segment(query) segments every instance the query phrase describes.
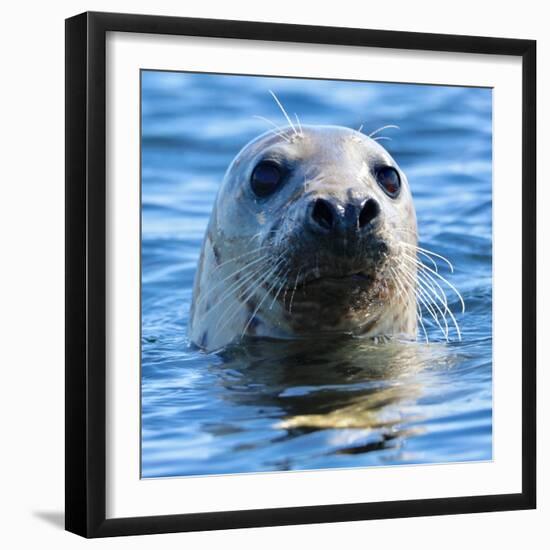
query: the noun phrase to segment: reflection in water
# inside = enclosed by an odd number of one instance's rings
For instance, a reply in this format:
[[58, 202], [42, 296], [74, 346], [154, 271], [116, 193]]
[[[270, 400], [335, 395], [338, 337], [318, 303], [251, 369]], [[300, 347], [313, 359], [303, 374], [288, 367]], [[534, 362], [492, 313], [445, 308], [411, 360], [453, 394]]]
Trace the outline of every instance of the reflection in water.
[[147, 477], [324, 468], [484, 459], [490, 455], [491, 409], [471, 397], [470, 385], [490, 380], [490, 364], [482, 366], [476, 357], [476, 347], [392, 342], [378, 344], [358, 339], [312, 341], [249, 341], [244, 345], [230, 347], [222, 356], [199, 353], [192, 363], [180, 360], [177, 345], [169, 344], [165, 351], [158, 341], [145, 343], [143, 348], [153, 350], [164, 359], [159, 365], [150, 360], [143, 368], [143, 466]]
[[247, 406], [256, 408], [259, 412], [272, 411], [274, 428], [286, 432], [283, 437], [288, 440], [319, 430], [340, 430], [330, 440], [326, 453], [357, 453], [379, 450], [396, 439], [423, 431], [420, 427], [412, 428], [409, 423], [423, 419], [415, 404], [422, 395], [422, 377], [418, 375], [427, 368], [449, 368], [455, 359], [444, 346], [394, 342], [379, 344], [358, 339], [341, 338], [337, 340], [311, 341], [250, 341], [245, 345], [232, 347], [223, 354], [223, 367], [217, 364], [211, 367], [216, 373], [224, 401], [229, 401], [231, 406]]

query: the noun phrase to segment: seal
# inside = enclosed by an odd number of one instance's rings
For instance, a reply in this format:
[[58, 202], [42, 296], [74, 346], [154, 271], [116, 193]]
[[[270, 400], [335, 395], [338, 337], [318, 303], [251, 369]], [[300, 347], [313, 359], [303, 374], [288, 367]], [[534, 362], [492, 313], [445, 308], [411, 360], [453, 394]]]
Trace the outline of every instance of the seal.
[[194, 284], [189, 329], [190, 341], [206, 351], [215, 351], [248, 336], [281, 339], [322, 338], [326, 335], [347, 335], [374, 338], [417, 338], [417, 224], [412, 195], [406, 176], [389, 153], [375, 138], [345, 127], [293, 124], [287, 115], [289, 125], [264, 133], [246, 145], [230, 163], [218, 193], [204, 239]]

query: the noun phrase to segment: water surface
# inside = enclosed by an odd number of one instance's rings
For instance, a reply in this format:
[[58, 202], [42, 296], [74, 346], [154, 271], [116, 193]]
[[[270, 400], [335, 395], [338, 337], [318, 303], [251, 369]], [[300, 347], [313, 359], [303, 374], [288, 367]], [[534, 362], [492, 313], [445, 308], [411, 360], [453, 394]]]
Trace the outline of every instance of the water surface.
[[[492, 97], [489, 89], [226, 76], [144, 71], [142, 75], [142, 476], [152, 477], [487, 460], [492, 459]], [[233, 346], [221, 355], [207, 355], [191, 347], [186, 334], [193, 279], [203, 236], [216, 193], [229, 162], [248, 141], [268, 128], [253, 115], [261, 115], [284, 125], [284, 119], [267, 90], [274, 90], [287, 108], [309, 124], [339, 124], [369, 132], [389, 123], [401, 126], [382, 133], [394, 139], [382, 142], [407, 174], [416, 205], [421, 246], [447, 256], [455, 266], [454, 273], [444, 273], [465, 297], [466, 313], [458, 316], [463, 338], [446, 343], [436, 324], [425, 322], [430, 344], [424, 343], [421, 331], [418, 342], [377, 344], [368, 341], [343, 339], [333, 342], [258, 342], [245, 346]], [[447, 294], [453, 312], [461, 311], [456, 297]]]

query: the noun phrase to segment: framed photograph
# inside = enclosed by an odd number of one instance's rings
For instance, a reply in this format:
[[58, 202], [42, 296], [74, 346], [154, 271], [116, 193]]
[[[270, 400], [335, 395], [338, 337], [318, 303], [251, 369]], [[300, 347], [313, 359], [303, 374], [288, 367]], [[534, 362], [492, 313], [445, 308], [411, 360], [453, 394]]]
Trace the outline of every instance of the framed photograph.
[[535, 338], [536, 43], [527, 40], [86, 12], [66, 21], [66, 529], [86, 537], [96, 537], [535, 508]]

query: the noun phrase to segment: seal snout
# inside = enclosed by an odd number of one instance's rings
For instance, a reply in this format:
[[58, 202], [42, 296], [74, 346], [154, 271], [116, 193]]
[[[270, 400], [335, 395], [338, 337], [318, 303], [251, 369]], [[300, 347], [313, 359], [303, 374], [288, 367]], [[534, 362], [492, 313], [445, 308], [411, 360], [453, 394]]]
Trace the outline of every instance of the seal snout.
[[380, 213], [380, 205], [374, 198], [370, 198], [360, 203], [349, 203], [344, 205], [334, 200], [323, 198], [316, 198], [311, 203], [309, 209], [309, 226], [315, 233], [330, 234], [336, 236], [344, 236], [357, 233], [366, 228]]

